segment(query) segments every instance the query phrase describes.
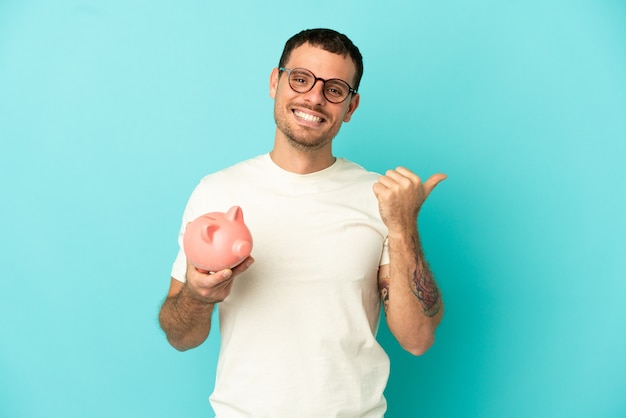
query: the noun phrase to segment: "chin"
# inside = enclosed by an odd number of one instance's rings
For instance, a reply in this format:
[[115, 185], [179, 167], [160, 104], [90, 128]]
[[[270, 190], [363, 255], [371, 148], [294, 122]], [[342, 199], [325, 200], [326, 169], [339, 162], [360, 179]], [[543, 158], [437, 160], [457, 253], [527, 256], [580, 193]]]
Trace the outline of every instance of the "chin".
[[308, 141], [294, 138], [291, 136], [287, 136], [291, 145], [300, 150], [312, 152], [323, 148], [328, 145], [332, 141], [323, 140], [319, 141]]

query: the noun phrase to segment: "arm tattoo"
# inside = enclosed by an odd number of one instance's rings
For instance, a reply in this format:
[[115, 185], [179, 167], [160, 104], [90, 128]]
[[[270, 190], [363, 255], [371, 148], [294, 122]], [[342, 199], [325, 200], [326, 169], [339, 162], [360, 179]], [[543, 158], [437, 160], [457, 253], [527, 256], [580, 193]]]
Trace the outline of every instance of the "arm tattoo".
[[438, 313], [441, 307], [441, 303], [439, 295], [439, 291], [434, 281], [430, 272], [426, 272], [423, 264], [423, 260], [416, 259], [417, 267], [413, 274], [411, 285], [411, 289], [422, 305], [425, 316], [432, 317]]
[[389, 305], [389, 285], [390, 281], [389, 277], [385, 277], [380, 279], [378, 284], [384, 309], [385, 316], [387, 316], [388, 309]]

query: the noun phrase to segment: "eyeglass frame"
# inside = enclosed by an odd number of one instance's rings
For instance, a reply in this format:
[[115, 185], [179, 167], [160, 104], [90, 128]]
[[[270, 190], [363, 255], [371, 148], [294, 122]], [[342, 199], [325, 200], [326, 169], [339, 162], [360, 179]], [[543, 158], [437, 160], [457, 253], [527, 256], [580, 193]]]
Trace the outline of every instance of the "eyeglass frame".
[[[318, 77], [311, 71], [305, 68], [297, 67], [291, 69], [283, 67], [278, 67], [279, 72], [286, 72], [288, 75], [288, 84], [293, 91], [300, 94], [304, 94], [310, 92], [315, 86], [318, 81], [323, 81], [323, 86], [322, 93], [325, 99], [331, 103], [335, 104], [339, 104], [345, 102], [350, 95], [350, 93], [354, 94], [358, 93], [356, 89], [352, 88], [350, 84], [344, 80], [337, 78], [325, 79]], [[294, 89], [291, 84], [290, 75], [292, 70], [301, 70], [305, 71], [309, 73], [313, 76], [314, 80], [309, 90], [302, 92], [300, 92]], [[348, 94], [341, 101], [337, 102], [330, 100], [326, 95], [325, 84], [330, 81], [340, 81], [346, 84], [348, 88]]]

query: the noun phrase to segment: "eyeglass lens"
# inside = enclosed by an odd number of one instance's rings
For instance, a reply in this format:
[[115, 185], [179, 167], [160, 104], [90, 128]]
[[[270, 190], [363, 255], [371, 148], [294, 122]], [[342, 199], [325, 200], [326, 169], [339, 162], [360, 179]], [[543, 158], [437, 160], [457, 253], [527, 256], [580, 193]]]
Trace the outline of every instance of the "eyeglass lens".
[[[299, 93], [305, 93], [311, 90], [314, 86], [317, 80], [314, 74], [307, 70], [296, 68], [289, 71], [289, 84], [293, 90]], [[323, 94], [327, 100], [333, 103], [340, 103], [346, 99], [350, 92], [350, 88], [347, 83], [339, 79], [332, 79], [323, 81]]]

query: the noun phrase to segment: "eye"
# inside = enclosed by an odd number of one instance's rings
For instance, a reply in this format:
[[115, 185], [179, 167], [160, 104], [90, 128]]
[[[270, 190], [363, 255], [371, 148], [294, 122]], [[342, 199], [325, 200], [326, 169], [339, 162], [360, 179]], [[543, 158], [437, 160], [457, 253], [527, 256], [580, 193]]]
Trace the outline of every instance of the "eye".
[[302, 87], [304, 86], [308, 86], [311, 82], [312, 78], [311, 75], [306, 73], [307, 72], [299, 71], [292, 71], [291, 73], [290, 80], [292, 84], [297, 85]]
[[340, 80], [329, 80], [326, 84], [326, 92], [330, 97], [335, 98], [342, 98], [347, 95], [348, 91], [348, 86]]

